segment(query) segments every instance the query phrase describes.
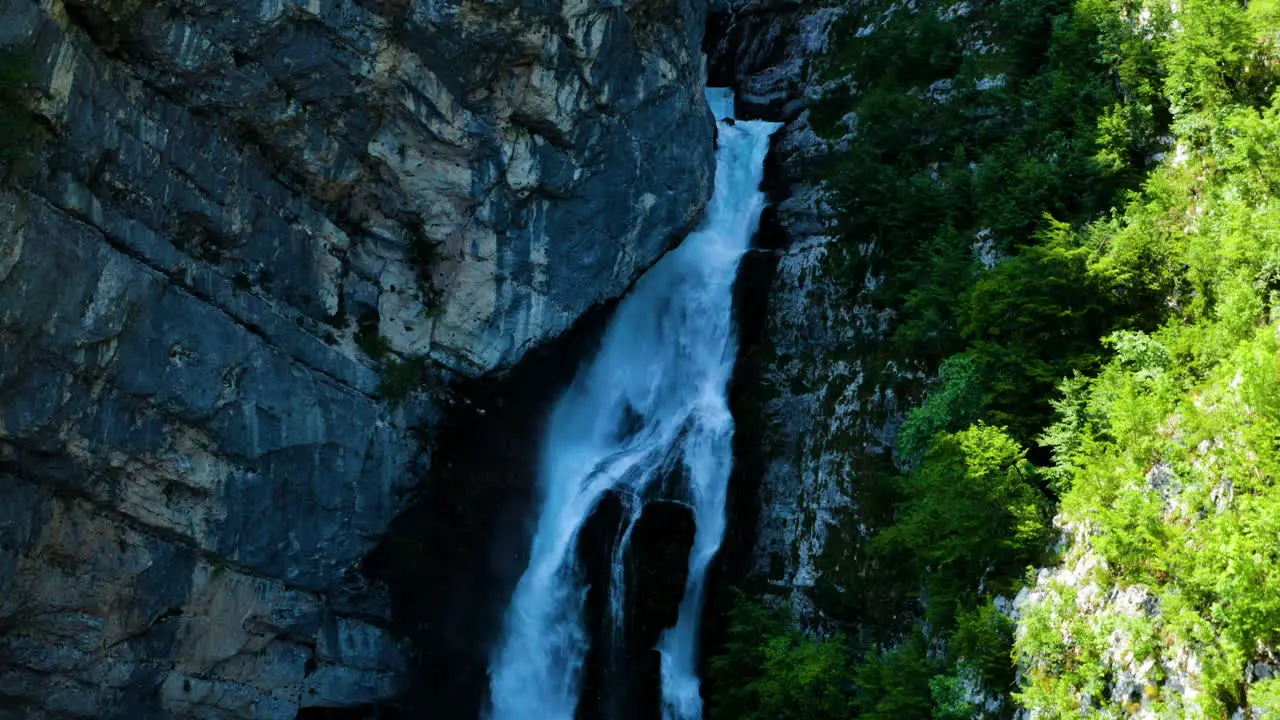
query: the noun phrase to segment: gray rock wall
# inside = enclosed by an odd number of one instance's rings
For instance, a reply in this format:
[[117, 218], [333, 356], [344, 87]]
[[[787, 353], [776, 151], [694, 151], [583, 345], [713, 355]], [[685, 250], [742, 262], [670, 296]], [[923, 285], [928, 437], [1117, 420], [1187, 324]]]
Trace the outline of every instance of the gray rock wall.
[[[336, 353], [310, 335], [272, 337], [208, 299], [185, 289], [93, 228], [29, 193], [0, 194], [0, 515], [0, 717], [13, 705], [15, 717], [293, 717], [301, 704], [358, 704], [394, 694], [402, 661], [398, 643], [380, 627], [386, 602], [360, 579], [356, 564], [393, 517], [419, 448], [402, 423], [359, 387], [371, 371], [360, 365], [329, 375], [308, 363], [307, 353]], [[334, 637], [362, 635], [355, 654], [334, 649]]]
[[701, 96], [703, 5], [694, 1], [608, 3], [340, 1], [242, 3], [200, 0], [0, 0], [0, 45], [34, 44], [38, 84], [33, 100], [43, 136], [21, 181], [0, 191], [0, 718], [293, 718], [299, 708], [356, 706], [391, 697], [403, 686], [406, 648], [389, 633], [386, 593], [363, 579], [358, 564], [402, 506], [401, 495], [429, 461], [422, 445], [440, 412], [423, 396], [394, 406], [380, 399], [378, 365], [357, 344], [357, 318], [372, 322], [396, 355], [426, 357], [445, 374], [472, 376], [510, 368], [531, 348], [561, 333], [592, 305], [620, 293], [696, 219], [710, 191], [713, 124]]
[[710, 193], [713, 124], [702, 99], [703, 73], [700, 45], [705, 13], [700, 2], [380, 2], [135, 2], [131, 0], [6, 1], [0, 20], [0, 43], [36, 38], [43, 88], [38, 109], [59, 140], [47, 169], [56, 204], [87, 212], [94, 203], [156, 231], [227, 275], [312, 320], [343, 325], [373, 309], [380, 313], [379, 330], [398, 353], [426, 355], [466, 374], [508, 367], [532, 346], [563, 331], [590, 305], [618, 294], [692, 223]]
[[712, 20], [718, 34], [709, 59], [718, 72], [734, 79], [743, 113], [786, 122], [774, 145], [777, 181], [785, 197], [777, 206], [777, 224], [784, 232], [769, 290], [764, 329], [754, 346], [745, 348], [756, 377], [738, 379], [751, 394], [761, 439], [758, 506], [751, 572], [772, 599], [786, 604], [803, 624], [821, 623], [814, 596], [829, 548], [845, 544], [833, 536], [858, 512], [853, 500], [859, 459], [869, 454], [888, 433], [877, 424], [894, 413], [893, 399], [866, 388], [857, 350], [857, 338], [876, 334], [881, 318], [849, 312], [844, 296], [848, 282], [830, 275], [829, 253], [834, 239], [819, 168], [824, 157], [840, 148], [815, 134], [809, 122], [809, 103], [824, 91], [813, 62], [827, 51], [828, 31], [841, 9], [817, 0], [732, 0], [715, 9]]

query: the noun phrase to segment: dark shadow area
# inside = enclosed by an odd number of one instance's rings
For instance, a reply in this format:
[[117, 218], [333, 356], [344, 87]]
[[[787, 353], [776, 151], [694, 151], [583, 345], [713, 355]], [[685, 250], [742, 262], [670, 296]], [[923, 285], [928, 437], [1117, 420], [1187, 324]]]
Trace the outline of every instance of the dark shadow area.
[[620, 720], [659, 720], [661, 716], [661, 657], [655, 648], [663, 631], [676, 624], [688, 574], [688, 559], [693, 543], [696, 525], [692, 509], [685, 504], [665, 501], [648, 504], [636, 525], [627, 559], [629, 576], [633, 579], [628, 604], [631, 609], [628, 637], [632, 638], [629, 661], [634, 668], [630, 703], [636, 710], [635, 714]]
[[747, 4], [739, 8], [725, 7], [709, 14], [703, 47], [708, 59], [708, 85], [712, 87], [729, 87], [735, 90], [737, 118], [743, 120], [759, 119], [779, 121], [793, 119], [804, 109], [803, 98], [778, 94], [755, 97], [743, 91], [742, 78], [769, 68], [782, 66], [786, 61], [787, 43], [804, 11], [803, 3], [779, 2], [771, 3]]
[[612, 629], [608, 616], [612, 559], [620, 539], [619, 526], [630, 511], [619, 494], [611, 491], [603, 497], [583, 526], [577, 545], [577, 563], [587, 587], [584, 610], [584, 624], [591, 642], [584, 662], [581, 697], [575, 720], [594, 720], [623, 710], [618, 694], [620, 687], [625, 687], [629, 673], [625, 661], [625, 648], [616, 646], [612, 641]]
[[455, 386], [457, 400], [427, 439], [432, 448], [431, 467], [412, 501], [364, 563], [365, 573], [388, 584], [392, 597], [394, 627], [412, 643], [415, 667], [402, 705], [410, 716], [446, 720], [477, 720], [488, 688], [487, 668], [490, 652], [500, 633], [502, 616], [515, 584], [526, 565], [532, 531], [538, 457], [550, 410], [585, 358], [593, 356], [615, 302], [594, 308], [566, 335], [531, 352], [516, 368], [501, 377], [488, 377]]
[[392, 707], [372, 706], [367, 705], [347, 708], [301, 708], [296, 716], [296, 720], [408, 720], [408, 716]]
[[582, 700], [578, 709], [577, 720], [656, 720], [661, 718], [660, 654], [654, 649], [662, 632], [676, 623], [687, 577], [687, 563], [696, 528], [691, 508], [681, 502], [651, 501], [644, 506], [623, 556], [626, 614], [619, 634], [614, 635], [608, 609], [614, 553], [622, 536], [622, 523], [631, 511], [617, 493], [606, 495], [585, 525], [578, 543], [578, 561], [587, 582], [586, 625], [592, 641], [585, 663]]

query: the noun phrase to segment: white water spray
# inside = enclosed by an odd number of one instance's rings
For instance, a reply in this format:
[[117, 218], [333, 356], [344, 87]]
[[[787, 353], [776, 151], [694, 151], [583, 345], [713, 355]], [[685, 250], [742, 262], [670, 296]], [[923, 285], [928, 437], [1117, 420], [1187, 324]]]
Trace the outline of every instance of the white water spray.
[[[732, 460], [733, 421], [727, 405], [727, 390], [736, 354], [732, 317], [732, 289], [738, 264], [756, 229], [765, 200], [759, 189], [769, 140], [778, 123], [720, 121], [716, 185], [702, 226], [644, 275], [620, 305], [605, 334], [599, 354], [580, 373], [553, 411], [540, 467], [541, 507], [528, 567], [518, 583], [505, 617], [503, 638], [491, 662], [491, 720], [572, 720], [578, 703], [582, 668], [589, 640], [582, 619], [586, 590], [574, 561], [579, 532], [604, 495], [613, 490], [624, 499], [623, 524], [612, 560], [608, 609], [612, 638], [619, 638], [626, 610], [624, 554], [644, 502], [661, 494], [661, 481], [677, 469], [683, 481], [663, 498], [689, 504], [697, 524], [677, 623], [660, 637], [663, 709], [666, 720], [700, 720], [701, 702], [695, 664], [707, 569], [720, 546], [725, 528], [725, 503]], [[707, 98], [717, 119], [733, 117], [733, 98], [728, 90], [708, 89]]]

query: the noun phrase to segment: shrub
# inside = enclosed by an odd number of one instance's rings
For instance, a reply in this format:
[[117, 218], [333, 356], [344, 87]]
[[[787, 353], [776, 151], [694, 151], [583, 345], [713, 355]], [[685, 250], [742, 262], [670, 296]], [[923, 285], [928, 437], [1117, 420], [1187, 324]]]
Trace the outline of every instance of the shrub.
[[408, 397], [412, 392], [422, 387], [426, 365], [426, 360], [420, 356], [415, 356], [404, 360], [400, 360], [394, 357], [387, 357], [383, 363], [379, 394], [393, 404], [398, 404]]

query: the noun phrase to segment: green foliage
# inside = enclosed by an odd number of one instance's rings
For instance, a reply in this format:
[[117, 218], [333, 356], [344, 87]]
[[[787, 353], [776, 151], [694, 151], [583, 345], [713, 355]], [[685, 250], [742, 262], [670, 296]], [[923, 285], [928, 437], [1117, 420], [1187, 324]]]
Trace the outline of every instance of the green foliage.
[[1255, 683], [1249, 688], [1248, 700], [1249, 706], [1255, 714], [1259, 714], [1263, 717], [1280, 717], [1280, 678], [1273, 677]]
[[931, 718], [934, 700], [930, 683], [933, 665], [928, 658], [923, 635], [914, 634], [894, 649], [869, 652], [854, 669], [854, 677], [858, 692], [855, 702], [857, 717], [866, 720], [893, 720], [899, 718]]
[[794, 632], [769, 638], [763, 647], [764, 673], [756, 685], [759, 700], [758, 709], [746, 718], [789, 718], [823, 720], [842, 720], [848, 717], [850, 706], [845, 670], [846, 655], [839, 636], [819, 642]]
[[993, 398], [990, 419], [1012, 428], [1016, 437], [1027, 440], [1050, 420], [1050, 406], [1046, 400], [1060, 379], [1075, 369], [1093, 368], [1099, 354], [1098, 341], [1116, 316], [1105, 288], [1088, 270], [1089, 249], [1080, 245], [1068, 225], [1046, 217], [1037, 244], [1024, 247], [1018, 254], [981, 276], [965, 294], [959, 312], [961, 335], [966, 341]]
[[1106, 574], [1091, 581], [1151, 593], [1160, 612], [1133, 617], [1102, 609], [1089, 616], [1073, 600], [1078, 588], [1051, 584], [1021, 620], [1014, 654], [1027, 670], [1018, 700], [1043, 717], [1085, 717], [1085, 708], [1103, 709], [1115, 703], [1104, 690], [1118, 671], [1103, 649], [1120, 638], [1133, 645], [1135, 658], [1165, 667], [1187, 652], [1200, 659], [1195, 681], [1202, 691], [1191, 708], [1153, 684], [1124, 708], [1146, 706], [1168, 716], [1228, 717], [1235, 709], [1271, 703], [1268, 684], [1243, 685], [1246, 667], [1261, 649], [1280, 644], [1280, 604], [1273, 580], [1280, 575], [1280, 495], [1277, 444], [1280, 439], [1280, 345], [1275, 324], [1280, 218], [1272, 180], [1280, 170], [1273, 3], [1251, 6], [1195, 0], [1176, 13], [1178, 28], [1156, 44], [1178, 150], [1115, 215], [1086, 229], [1096, 250], [1089, 267], [1118, 302], [1133, 305], [1147, 317], [1164, 317], [1152, 332], [1116, 331], [1103, 344], [1112, 357], [1093, 377], [1078, 375], [1060, 385], [1056, 420], [1040, 437], [1053, 450], [1055, 486], [1062, 492], [1061, 515], [1090, 535], [1067, 559], [1080, 564], [1082, 553], [1095, 553], [1105, 562]]
[[930, 679], [929, 687], [933, 702], [937, 709], [932, 716], [939, 720], [969, 720], [980, 713], [980, 707], [967, 694], [967, 685], [969, 680], [963, 667], [954, 675], [940, 674]]
[[1047, 538], [1048, 521], [1045, 500], [1035, 484], [1035, 469], [1025, 459], [1023, 450], [1004, 430], [979, 423], [961, 432], [937, 435], [918, 469], [904, 478], [904, 497], [894, 524], [884, 528], [873, 541], [870, 550], [916, 566], [922, 588], [929, 600], [929, 615], [936, 619], [949, 618], [975, 595], [979, 582], [1019, 576], [1023, 568], [1041, 552]]
[[[855, 717], [948, 718], [990, 716], [977, 696], [1008, 691], [1036, 718], [1124, 717], [1144, 709], [1153, 717], [1229, 717], [1238, 709], [1280, 713], [1280, 684], [1248, 681], [1246, 669], [1280, 645], [1280, 274], [1280, 2], [1217, 0], [1021, 0], [972, 4], [966, 16], [946, 7], [873, 0], [850, 9], [827, 63], [828, 78], [857, 81], [815, 107], [815, 124], [848, 147], [817, 170], [834, 190], [839, 238], [828, 274], [846, 279], [845, 301], [888, 318], [848, 353], [869, 376], [865, 386], [911, 404], [895, 440], [894, 459], [859, 458], [856, 525], [831, 529], [847, 554], [822, 568], [833, 589], [814, 594], [824, 612], [849, 632], [844, 677], [829, 684], [849, 691]], [[1072, 532], [1059, 560], [1078, 571], [1070, 582], [1038, 579], [1026, 566], [1046, 562], [1055, 512]], [[768, 646], [789, 658], [798, 640], [783, 628], [776, 646], [757, 644], [748, 678], [762, 688], [787, 672], [765, 660]], [[1014, 625], [993, 600], [1037, 585]], [[1195, 699], [1162, 686], [1170, 672], [1189, 673]], [[1145, 673], [1128, 697], [1117, 697], [1122, 673]], [[1117, 611], [1119, 595], [1142, 599], [1142, 610]], [[762, 704], [759, 693], [743, 705], [742, 718]]]
[[[950, 14], [945, 4], [906, 9], [887, 2], [862, 3], [848, 15], [849, 30], [876, 25], [874, 33], [847, 32], [826, 69], [835, 78], [852, 70], [858, 86], [849, 100], [839, 93], [819, 106], [818, 120], [833, 135], [845, 132], [837, 117], [856, 117], [856, 133], [824, 172], [841, 209], [836, 218], [851, 250], [841, 256], [851, 279], [859, 282], [869, 268], [885, 280], [862, 300], [900, 313], [893, 332], [896, 354], [941, 358], [963, 348], [956, 311], [961, 298], [982, 273], [971, 246], [985, 242], [992, 252], [1009, 253], [1031, 242], [1045, 212], [1068, 221], [1087, 219], [1111, 205], [1117, 191], [1140, 179], [1144, 155], [1152, 151], [1163, 128], [1149, 97], [1132, 98], [1116, 92], [1115, 73], [1104, 51], [1104, 42], [1132, 42], [1133, 29], [1103, 22], [1113, 17], [1112, 6], [1073, 6], [1059, 0], [1024, 0], [995, 4], [976, 4], [969, 15]], [[1027, 287], [1052, 276], [1035, 272], [1022, 278]], [[870, 240], [876, 244], [870, 255], [859, 248]], [[996, 52], [973, 52], [977, 41]]]
[[[1095, 370], [1106, 354], [1098, 339], [1117, 328], [1150, 328], [1155, 320], [1132, 308], [1121, 271], [1096, 273], [1097, 243], [1083, 228], [1141, 180], [1171, 118], [1148, 74], [1159, 60], [1151, 51], [1134, 60], [1125, 50], [1146, 48], [1133, 23], [1118, 21], [1118, 4], [1107, 0], [1025, 0], [966, 4], [967, 14], [946, 6], [874, 0], [849, 7], [823, 71], [834, 81], [852, 77], [851, 92], [836, 91], [815, 106], [813, 120], [821, 133], [842, 138], [844, 149], [815, 169], [832, 190], [840, 241], [831, 254], [829, 276], [847, 278], [846, 302], [888, 318], [887, 332], [858, 338], [856, 362], [869, 373], [862, 387], [923, 403], [908, 412], [893, 444], [896, 465], [865, 458], [856, 481], [857, 526], [832, 529], [827, 542], [855, 559], [824, 566], [824, 580], [846, 590], [818, 594], [827, 615], [858, 624], [877, 649], [854, 652], [849, 663], [858, 717], [958, 717], [972, 709], [973, 692], [1002, 692], [1012, 680], [1010, 623], [991, 606], [991, 596], [1015, 591], [1027, 565], [1045, 554], [1051, 507], [1044, 472], [1030, 464], [1022, 444], [1041, 434], [1053, 418], [1052, 393], [1064, 376]], [[881, 367], [904, 366], [937, 374], [924, 385]], [[874, 444], [852, 437], [850, 449]], [[1145, 301], [1155, 292], [1129, 292]]]
[[[1132, 61], [1124, 50], [1145, 48], [1142, 31], [1119, 19], [1117, 3], [1106, 0], [1016, 0], [948, 6], [875, 0], [852, 7], [833, 33], [832, 54], [820, 63], [829, 80], [853, 82], [816, 103], [813, 116], [818, 131], [841, 139], [842, 150], [813, 168], [831, 189], [839, 240], [830, 256], [828, 276], [846, 279], [845, 300], [860, 314], [878, 311], [888, 324], [869, 323], [851, 352], [865, 375], [858, 390], [871, 406], [887, 389], [898, 402], [925, 401], [908, 413], [893, 444], [897, 467], [867, 459], [853, 485], [860, 529], [841, 529], [841, 544], [861, 560], [829, 563], [845, 576], [826, 576], [860, 598], [825, 601], [824, 610], [854, 622], [870, 614], [892, 617], [902, 633], [913, 623], [900, 598], [917, 593], [925, 562], [908, 548], [867, 554], [865, 538], [901, 521], [893, 509], [915, 490], [898, 472], [916, 470], [938, 434], [959, 432], [976, 421], [1006, 428], [1013, 441], [1029, 444], [1051, 422], [1053, 389], [1075, 370], [1092, 371], [1105, 354], [1098, 338], [1117, 328], [1149, 328], [1157, 319], [1140, 313], [1112, 287], [1125, 280], [1093, 271], [1098, 244], [1081, 228], [1117, 203], [1141, 179], [1171, 120], [1155, 84], [1124, 86], [1118, 80], [1142, 78], [1159, 60], [1151, 51]], [[1006, 586], [1022, 573], [1011, 561], [993, 573], [1015, 572], [1014, 577], [988, 577], [997, 586]], [[938, 378], [927, 385], [901, 370], [903, 366]], [[874, 446], [877, 438], [851, 437], [848, 448]]]
[[1251, 12], [1232, 0], [1195, 0], [1181, 5], [1175, 15], [1179, 28], [1174, 37], [1158, 45], [1162, 62], [1167, 72], [1164, 91], [1179, 122], [1178, 128], [1192, 140], [1200, 141], [1204, 139], [1200, 132], [1210, 126], [1207, 121], [1218, 109], [1237, 104], [1257, 104], [1266, 100], [1275, 89], [1275, 58], [1274, 27], [1263, 3], [1259, 11]]
[[763, 647], [765, 639], [785, 634], [789, 630], [787, 621], [780, 613], [750, 600], [739, 592], [730, 611], [728, 636], [719, 654], [709, 661], [710, 713], [715, 720], [749, 717], [761, 703], [754, 682], [764, 674], [767, 660]]
[[[1173, 662], [1180, 652], [1195, 652], [1204, 666], [1197, 680], [1206, 690], [1198, 712], [1222, 718], [1244, 702], [1240, 679], [1257, 649], [1280, 644], [1280, 602], [1272, 580], [1280, 575], [1280, 490], [1277, 445], [1280, 440], [1280, 365], [1276, 326], [1268, 326], [1235, 347], [1205, 379], [1197, 378], [1191, 367], [1171, 365], [1165, 348], [1150, 337], [1135, 335], [1114, 338], [1118, 356], [1083, 391], [1084, 411], [1076, 425], [1078, 438], [1065, 452], [1075, 470], [1062, 504], [1064, 517], [1092, 528], [1089, 543], [1073, 552], [1095, 552], [1104, 560], [1108, 575], [1089, 581], [1148, 589], [1158, 600], [1160, 613], [1147, 616], [1083, 616], [1073, 598], [1074, 588], [1049, 586], [1046, 597], [1023, 619], [1016, 647], [1019, 659], [1032, 670], [1021, 696], [1022, 703], [1039, 710], [1068, 707], [1066, 699], [1084, 692], [1102, 707], [1110, 701], [1094, 688], [1106, 684], [1114, 670], [1087, 638], [1120, 632], [1131, 638], [1139, 660], [1150, 656], [1158, 663]], [[1083, 656], [1076, 662], [1062, 663], [1075, 653]]]
[[741, 720], [842, 720], [848, 717], [851, 702], [849, 684], [845, 667], [848, 657], [843, 638], [838, 636], [822, 640], [808, 637], [790, 627], [779, 613], [739, 596], [730, 613], [729, 638], [721, 653], [711, 660], [709, 681], [712, 688], [710, 718]]
[[419, 355], [402, 360], [389, 356], [383, 362], [381, 378], [378, 393], [393, 404], [398, 404], [408, 397], [414, 391], [422, 387], [427, 360]]
[[1063, 379], [1058, 387], [1058, 397], [1051, 402], [1055, 412], [1055, 420], [1038, 439], [1040, 445], [1051, 449], [1053, 463], [1043, 471], [1052, 490], [1060, 494], [1069, 486], [1073, 473], [1079, 470], [1073, 464], [1073, 460], [1080, 449], [1086, 428], [1088, 379], [1077, 373], [1070, 378]]
[[957, 614], [957, 627], [950, 644], [950, 651], [963, 675], [976, 685], [997, 689], [1010, 687], [1014, 679], [1009, 660], [1013, 642], [1014, 624], [1011, 618], [999, 610], [994, 603], [989, 601], [972, 609]]
[[947, 359], [940, 365], [937, 379], [922, 404], [908, 412], [895, 440], [895, 452], [904, 466], [913, 467], [924, 453], [933, 437], [939, 433], [960, 430], [981, 417], [987, 401], [979, 386], [980, 376], [972, 357], [960, 355]]
[[951, 638], [949, 654], [945, 657], [931, 651], [929, 639], [920, 631], [910, 633], [893, 647], [858, 647], [839, 634], [823, 638], [805, 635], [791, 627], [784, 616], [739, 594], [730, 614], [729, 639], [708, 663], [709, 717], [713, 720], [841, 720], [852, 717], [874, 720], [971, 718], [980, 694], [1007, 687], [1012, 678], [1007, 657], [1012, 640], [1012, 621], [989, 603], [963, 614], [960, 627]]

